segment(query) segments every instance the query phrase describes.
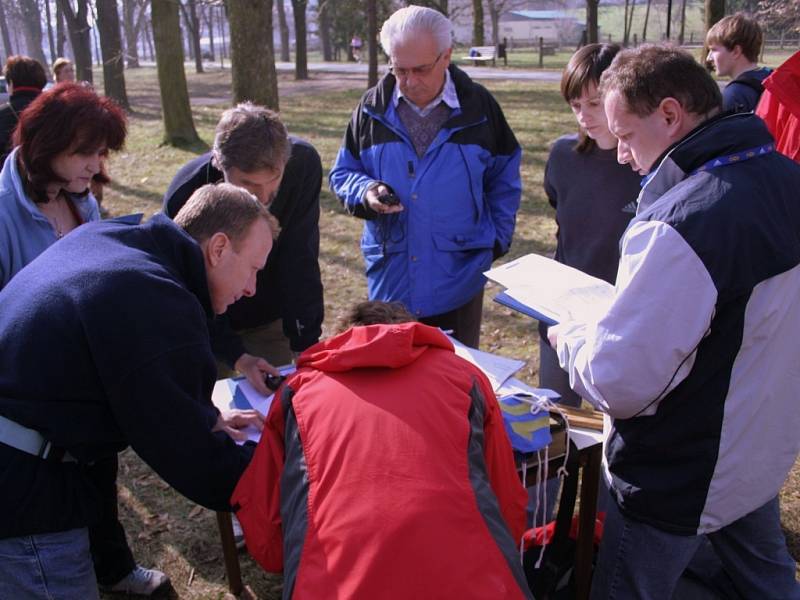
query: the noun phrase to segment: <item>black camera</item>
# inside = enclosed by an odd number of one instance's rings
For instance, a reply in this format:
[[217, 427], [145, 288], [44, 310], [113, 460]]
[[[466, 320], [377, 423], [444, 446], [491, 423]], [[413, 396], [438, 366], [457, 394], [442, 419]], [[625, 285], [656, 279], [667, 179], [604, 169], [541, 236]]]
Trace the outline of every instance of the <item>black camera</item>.
[[400, 199], [392, 192], [385, 192], [377, 196], [377, 200], [382, 204], [388, 206], [395, 206], [400, 204]]
[[278, 376], [267, 374], [264, 379], [266, 387], [273, 392], [277, 390], [286, 378], [285, 376], [279, 375]]

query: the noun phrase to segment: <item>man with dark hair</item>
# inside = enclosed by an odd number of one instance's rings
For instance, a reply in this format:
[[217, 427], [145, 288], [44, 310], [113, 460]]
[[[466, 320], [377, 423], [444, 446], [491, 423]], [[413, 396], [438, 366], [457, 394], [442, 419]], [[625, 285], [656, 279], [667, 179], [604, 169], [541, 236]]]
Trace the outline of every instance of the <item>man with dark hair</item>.
[[365, 219], [361, 243], [370, 300], [401, 301], [423, 323], [452, 331], [455, 338], [468, 346], [479, 347], [486, 270], [493, 260], [509, 252], [521, 197], [520, 165], [521, 149], [498, 103], [488, 91], [451, 63], [453, 24], [439, 10], [413, 5], [396, 10], [381, 27], [381, 45], [391, 60], [390, 72], [365, 93], [352, 115], [330, 175], [330, 186], [349, 214]]
[[322, 171], [319, 155], [309, 143], [288, 135], [277, 114], [263, 107], [246, 102], [224, 112], [218, 124], [212, 151], [193, 160], [179, 170], [165, 194], [163, 210], [168, 216], [174, 217], [192, 193], [201, 186], [223, 180], [248, 190], [278, 219], [281, 230], [266, 266], [259, 274], [256, 293], [235, 303], [214, 325], [212, 339], [216, 356], [224, 363], [219, 365], [220, 378], [231, 375], [230, 367], [243, 374], [258, 391], [268, 393], [264, 383], [264, 373], [278, 374], [272, 365], [289, 364], [297, 354], [318, 341], [324, 314], [321, 277], [318, 263], [319, 247], [319, 199]]
[[[254, 295], [257, 272], [263, 267], [272, 246], [271, 217], [250, 193], [231, 185], [202, 188], [172, 221], [158, 214], [143, 226], [125, 218], [86, 224], [41, 253], [0, 292], [0, 449], [0, 598], [98, 598], [98, 590], [90, 556], [87, 526], [97, 519], [101, 497], [87, 471], [94, 462], [112, 456], [129, 445], [172, 486], [192, 500], [214, 510], [230, 510], [228, 500], [251, 455], [251, 448], [237, 446], [226, 432], [245, 423], [260, 425], [262, 419], [253, 411], [221, 415], [210, 402], [216, 371], [206, 324], [213, 314], [222, 314], [238, 297]], [[115, 591], [133, 591], [116, 585]]]
[[3, 70], [10, 96], [8, 103], [0, 107], [0, 169], [11, 150], [11, 138], [21, 113], [41, 92], [47, 82], [45, 69], [39, 62], [32, 58], [21, 55], [9, 56]]
[[360, 304], [350, 315], [355, 326], [306, 350], [298, 360], [298, 371], [281, 387], [268, 415], [260, 444], [232, 499], [245, 531], [248, 550], [266, 570], [284, 572], [284, 597], [373, 599], [448, 598], [530, 599], [518, 547], [524, 529], [527, 494], [521, 484], [497, 400], [484, 373], [454, 353], [453, 345], [440, 330], [417, 322], [400, 303]]
[[725, 17], [713, 25], [706, 34], [706, 42], [709, 48], [708, 60], [712, 63], [718, 76], [732, 78], [723, 91], [723, 111], [749, 112], [755, 110], [763, 90], [763, 81], [773, 71], [766, 67], [757, 67], [758, 59], [762, 49], [763, 35], [761, 27], [755, 19], [742, 13], [738, 13]]
[[721, 97], [713, 78], [687, 53], [672, 47], [646, 46], [621, 52], [600, 80], [610, 130], [619, 140], [619, 155], [649, 174], [639, 197], [637, 214], [623, 237], [614, 299], [597, 322], [564, 322], [550, 328], [549, 336], [576, 392], [612, 417], [612, 427], [605, 446], [608, 480], [612, 495], [592, 590], [593, 598], [672, 598], [679, 577], [701, 545], [709, 541], [721, 561], [725, 578], [743, 598], [800, 598], [793, 562], [782, 535], [777, 495], [800, 450], [800, 405], [796, 402], [800, 329], [800, 206], [795, 195], [800, 187], [800, 167], [775, 151], [773, 141], [762, 120], [751, 114], [721, 114]]

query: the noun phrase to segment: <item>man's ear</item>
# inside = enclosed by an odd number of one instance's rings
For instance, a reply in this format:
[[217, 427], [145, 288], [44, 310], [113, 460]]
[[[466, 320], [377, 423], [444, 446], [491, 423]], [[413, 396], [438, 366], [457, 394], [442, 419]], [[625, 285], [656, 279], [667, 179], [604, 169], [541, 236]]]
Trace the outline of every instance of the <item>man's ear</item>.
[[680, 103], [677, 99], [670, 97], [665, 97], [661, 102], [658, 109], [668, 129], [671, 133], [681, 130], [683, 123], [684, 115], [685, 111]]
[[207, 263], [211, 266], [215, 266], [219, 264], [231, 246], [231, 241], [225, 233], [221, 232], [217, 232], [210, 237], [205, 243], [203, 247], [204, 252]]
[[735, 60], [738, 60], [743, 54], [743, 53], [741, 45], [736, 44], [730, 51], [730, 52], [732, 56]]

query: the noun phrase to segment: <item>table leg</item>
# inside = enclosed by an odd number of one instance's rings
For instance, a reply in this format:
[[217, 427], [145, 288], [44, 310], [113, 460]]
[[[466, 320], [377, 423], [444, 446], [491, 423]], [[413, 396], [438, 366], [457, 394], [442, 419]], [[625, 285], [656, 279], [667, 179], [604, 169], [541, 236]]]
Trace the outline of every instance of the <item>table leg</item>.
[[221, 539], [225, 566], [226, 575], [230, 592], [238, 597], [243, 591], [243, 586], [237, 548], [235, 543], [230, 512], [216, 512], [217, 521]]
[[579, 514], [579, 524], [576, 547], [575, 566], [576, 600], [587, 600], [590, 594], [591, 584], [593, 549], [593, 544], [599, 481], [602, 458], [602, 444], [587, 449], [581, 456], [582, 469]]

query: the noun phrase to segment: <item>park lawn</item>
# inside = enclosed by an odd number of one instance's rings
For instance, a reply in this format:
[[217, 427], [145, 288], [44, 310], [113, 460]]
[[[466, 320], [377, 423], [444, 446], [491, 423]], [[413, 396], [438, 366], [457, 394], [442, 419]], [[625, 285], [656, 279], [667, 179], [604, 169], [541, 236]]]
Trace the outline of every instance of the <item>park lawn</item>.
[[[173, 491], [129, 449], [122, 453], [119, 479], [121, 516], [138, 562], [164, 570], [171, 577], [173, 588], [166, 597], [192, 599], [223, 598], [227, 590], [216, 522], [212, 512], [198, 507]], [[197, 129], [203, 143], [191, 149], [177, 149], [160, 145], [162, 130], [154, 68], [125, 71], [133, 107], [126, 150], [111, 158], [109, 168], [113, 181], [107, 188], [103, 206], [113, 216], [136, 212], [149, 216], [160, 209], [162, 196], [177, 168], [209, 147], [218, 116], [229, 104], [230, 72], [216, 70], [203, 74], [187, 73]], [[541, 184], [550, 141], [575, 129], [573, 117], [558, 93], [557, 84], [489, 82], [523, 148], [523, 199], [511, 252], [503, 261], [531, 252], [548, 253], [554, 249], [555, 226]], [[281, 114], [290, 132], [311, 141], [320, 152], [326, 176], [338, 149], [349, 116], [366, 84], [362, 78], [337, 75], [313, 74], [309, 82], [296, 82], [288, 75], [280, 77]], [[340, 314], [350, 305], [367, 297], [358, 242], [362, 223], [344, 214], [324, 181], [321, 198], [321, 237], [320, 262], [325, 290], [326, 318], [322, 335], [328, 335]], [[499, 289], [489, 284], [485, 298], [481, 348], [528, 361], [519, 375], [533, 385], [537, 380], [538, 349], [535, 322], [490, 301]], [[280, 576], [266, 574], [244, 553], [240, 555], [244, 580], [258, 598], [279, 599], [282, 591]], [[784, 521], [796, 556], [800, 540], [795, 532], [800, 531], [800, 477], [796, 468], [784, 490]]]

